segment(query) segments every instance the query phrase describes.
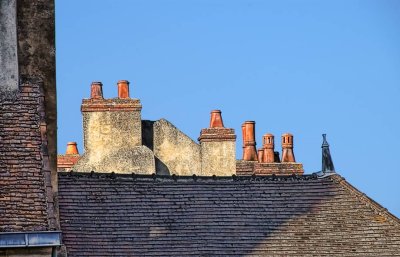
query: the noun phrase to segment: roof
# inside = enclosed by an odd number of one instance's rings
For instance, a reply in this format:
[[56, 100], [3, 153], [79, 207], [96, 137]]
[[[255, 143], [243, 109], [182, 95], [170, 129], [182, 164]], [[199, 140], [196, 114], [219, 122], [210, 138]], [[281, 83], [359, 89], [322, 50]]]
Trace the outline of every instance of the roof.
[[135, 175], [65, 172], [60, 172], [59, 177], [59, 200], [61, 228], [63, 232], [63, 243], [66, 245], [69, 257], [78, 256], [286, 256], [340, 256], [400, 256], [400, 221], [379, 205], [358, 191], [337, 174], [321, 178], [314, 175], [291, 176], [223, 177], [159, 177], [148, 175]]

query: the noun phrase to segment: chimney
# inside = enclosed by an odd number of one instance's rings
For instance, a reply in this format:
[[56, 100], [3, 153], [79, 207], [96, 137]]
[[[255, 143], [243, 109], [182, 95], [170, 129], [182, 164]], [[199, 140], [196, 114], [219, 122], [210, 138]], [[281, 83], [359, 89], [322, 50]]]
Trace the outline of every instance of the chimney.
[[90, 98], [93, 99], [103, 99], [102, 83], [100, 82], [92, 82], [91, 87], [91, 94]]
[[263, 162], [264, 149], [260, 148], [262, 149], [258, 149], [257, 154], [258, 160], [260, 163]]
[[79, 155], [78, 149], [77, 147], [77, 143], [75, 142], [68, 142], [67, 144], [66, 155]]
[[222, 118], [220, 110], [214, 110], [212, 111], [211, 111], [210, 128], [215, 128], [219, 127], [223, 128], [224, 127]]
[[293, 135], [289, 133], [286, 133], [282, 135], [282, 162], [295, 162], [295, 158], [293, 150]]
[[117, 84], [118, 86], [118, 97], [119, 99], [123, 99], [130, 98], [129, 95], [129, 81], [125, 80], [119, 80]]
[[257, 161], [257, 155], [255, 137], [255, 121], [246, 121], [244, 124], [244, 132], [243, 136], [244, 140], [244, 149], [243, 160], [248, 161]]
[[272, 134], [268, 133], [263, 136], [263, 146], [264, 152], [262, 162], [265, 163], [271, 163], [275, 162], [274, 145], [274, 137]]
[[210, 127], [201, 130], [200, 136], [199, 138], [201, 150], [201, 175], [206, 176], [216, 175], [219, 176], [230, 176], [236, 173], [236, 146], [235, 148], [236, 137], [234, 129], [224, 127], [222, 120], [221, 111], [217, 110], [211, 112]]
[[57, 158], [57, 170], [60, 171], [68, 171], [78, 162], [81, 157], [79, 154], [77, 147], [77, 143], [75, 142], [68, 142], [66, 151], [65, 155], [58, 155]]
[[129, 97], [129, 82], [125, 80], [121, 80], [117, 82], [118, 88], [118, 98], [108, 98], [95, 100], [91, 99], [83, 99], [81, 109], [83, 121], [84, 149], [85, 153], [73, 167], [73, 169], [85, 172], [91, 171], [102, 172], [131, 173], [134, 172], [140, 174], [150, 174], [155, 173], [155, 161], [153, 152], [147, 147], [142, 145], [142, 127], [141, 112], [142, 106], [139, 99]]

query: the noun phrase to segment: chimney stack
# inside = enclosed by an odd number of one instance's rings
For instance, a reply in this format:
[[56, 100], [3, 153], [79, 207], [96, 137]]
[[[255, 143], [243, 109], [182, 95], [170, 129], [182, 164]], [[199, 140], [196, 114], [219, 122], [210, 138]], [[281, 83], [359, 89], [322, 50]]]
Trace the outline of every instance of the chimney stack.
[[92, 82], [91, 87], [91, 94], [90, 98], [93, 99], [103, 99], [102, 83], [100, 82]]
[[75, 142], [68, 142], [67, 144], [66, 155], [79, 155], [78, 149], [77, 147], [77, 143]]
[[212, 111], [211, 111], [210, 128], [218, 128], [218, 127], [222, 128], [224, 127], [222, 118], [220, 110], [214, 110]]
[[210, 127], [201, 130], [200, 137], [197, 139], [200, 141], [201, 153], [201, 175], [208, 176], [214, 175], [221, 176], [230, 176], [236, 173], [236, 155], [235, 148], [236, 137], [234, 129], [224, 127], [222, 120], [221, 111], [217, 110], [211, 111]]
[[117, 84], [118, 86], [118, 97], [119, 99], [123, 99], [130, 98], [129, 93], [129, 81], [125, 80], [119, 80]]
[[274, 145], [274, 137], [272, 134], [268, 133], [263, 136], [263, 145], [264, 151], [262, 163], [271, 163], [275, 162]]
[[282, 135], [282, 162], [295, 162], [295, 158], [293, 150], [293, 135], [289, 133], [286, 133]]
[[257, 155], [255, 137], [255, 121], [246, 121], [244, 124], [244, 131], [243, 135], [244, 141], [244, 149], [243, 160], [248, 161], [256, 161], [258, 160]]

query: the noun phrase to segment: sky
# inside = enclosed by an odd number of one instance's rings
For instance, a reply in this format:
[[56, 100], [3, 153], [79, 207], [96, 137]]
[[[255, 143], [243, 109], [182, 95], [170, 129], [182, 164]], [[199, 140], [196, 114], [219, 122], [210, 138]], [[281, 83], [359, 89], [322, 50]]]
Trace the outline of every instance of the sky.
[[80, 111], [81, 100], [90, 96], [91, 81], [102, 81], [105, 98], [117, 97], [117, 81], [123, 79], [131, 81], [131, 97], [139, 98], [143, 104], [142, 119], [156, 120], [164, 117], [197, 142], [201, 128], [208, 128], [211, 109], [221, 109], [225, 127], [235, 128], [237, 136], [237, 158], [241, 158], [241, 124], [248, 120], [256, 120], [256, 137], [259, 148], [263, 133], [274, 133], [277, 151], [281, 151], [280, 136], [287, 131], [294, 135], [294, 151], [297, 162], [303, 163], [306, 175], [321, 170], [321, 134], [326, 133], [336, 171], [350, 183], [400, 218], [400, 184], [398, 179], [400, 171], [400, 33], [400, 0], [334, 0], [330, 1], [308, 0], [290, 0], [278, 1], [254, 0], [56, 0], [56, 54], [58, 117], [58, 153], [63, 154], [69, 141], [78, 141], [79, 151], [83, 153], [82, 119]]

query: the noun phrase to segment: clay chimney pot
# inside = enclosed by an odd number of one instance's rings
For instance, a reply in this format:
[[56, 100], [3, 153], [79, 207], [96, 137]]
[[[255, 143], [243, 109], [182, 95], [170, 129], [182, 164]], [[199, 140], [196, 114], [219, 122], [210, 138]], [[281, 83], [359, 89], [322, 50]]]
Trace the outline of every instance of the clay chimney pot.
[[222, 118], [220, 110], [214, 110], [212, 111], [211, 111], [210, 128], [216, 128], [220, 127], [222, 128], [224, 127]]
[[264, 151], [262, 163], [271, 163], [275, 162], [274, 145], [274, 135], [269, 133], [268, 133], [263, 136], [263, 147]]
[[67, 144], [66, 155], [79, 155], [78, 149], [77, 147], [77, 143], [75, 142], [68, 142]]
[[119, 80], [117, 84], [118, 86], [118, 98], [123, 99], [130, 98], [129, 93], [129, 81], [125, 80]]
[[91, 94], [90, 98], [93, 99], [103, 99], [102, 83], [100, 82], [92, 82], [91, 87]]
[[242, 129], [244, 141], [244, 149], [243, 160], [250, 161], [257, 161], [258, 157], [256, 148], [255, 135], [255, 122], [253, 121], [246, 121], [244, 124], [244, 130], [242, 126]]
[[295, 162], [295, 158], [293, 150], [293, 135], [289, 133], [286, 133], [282, 135], [282, 158], [281, 162]]

